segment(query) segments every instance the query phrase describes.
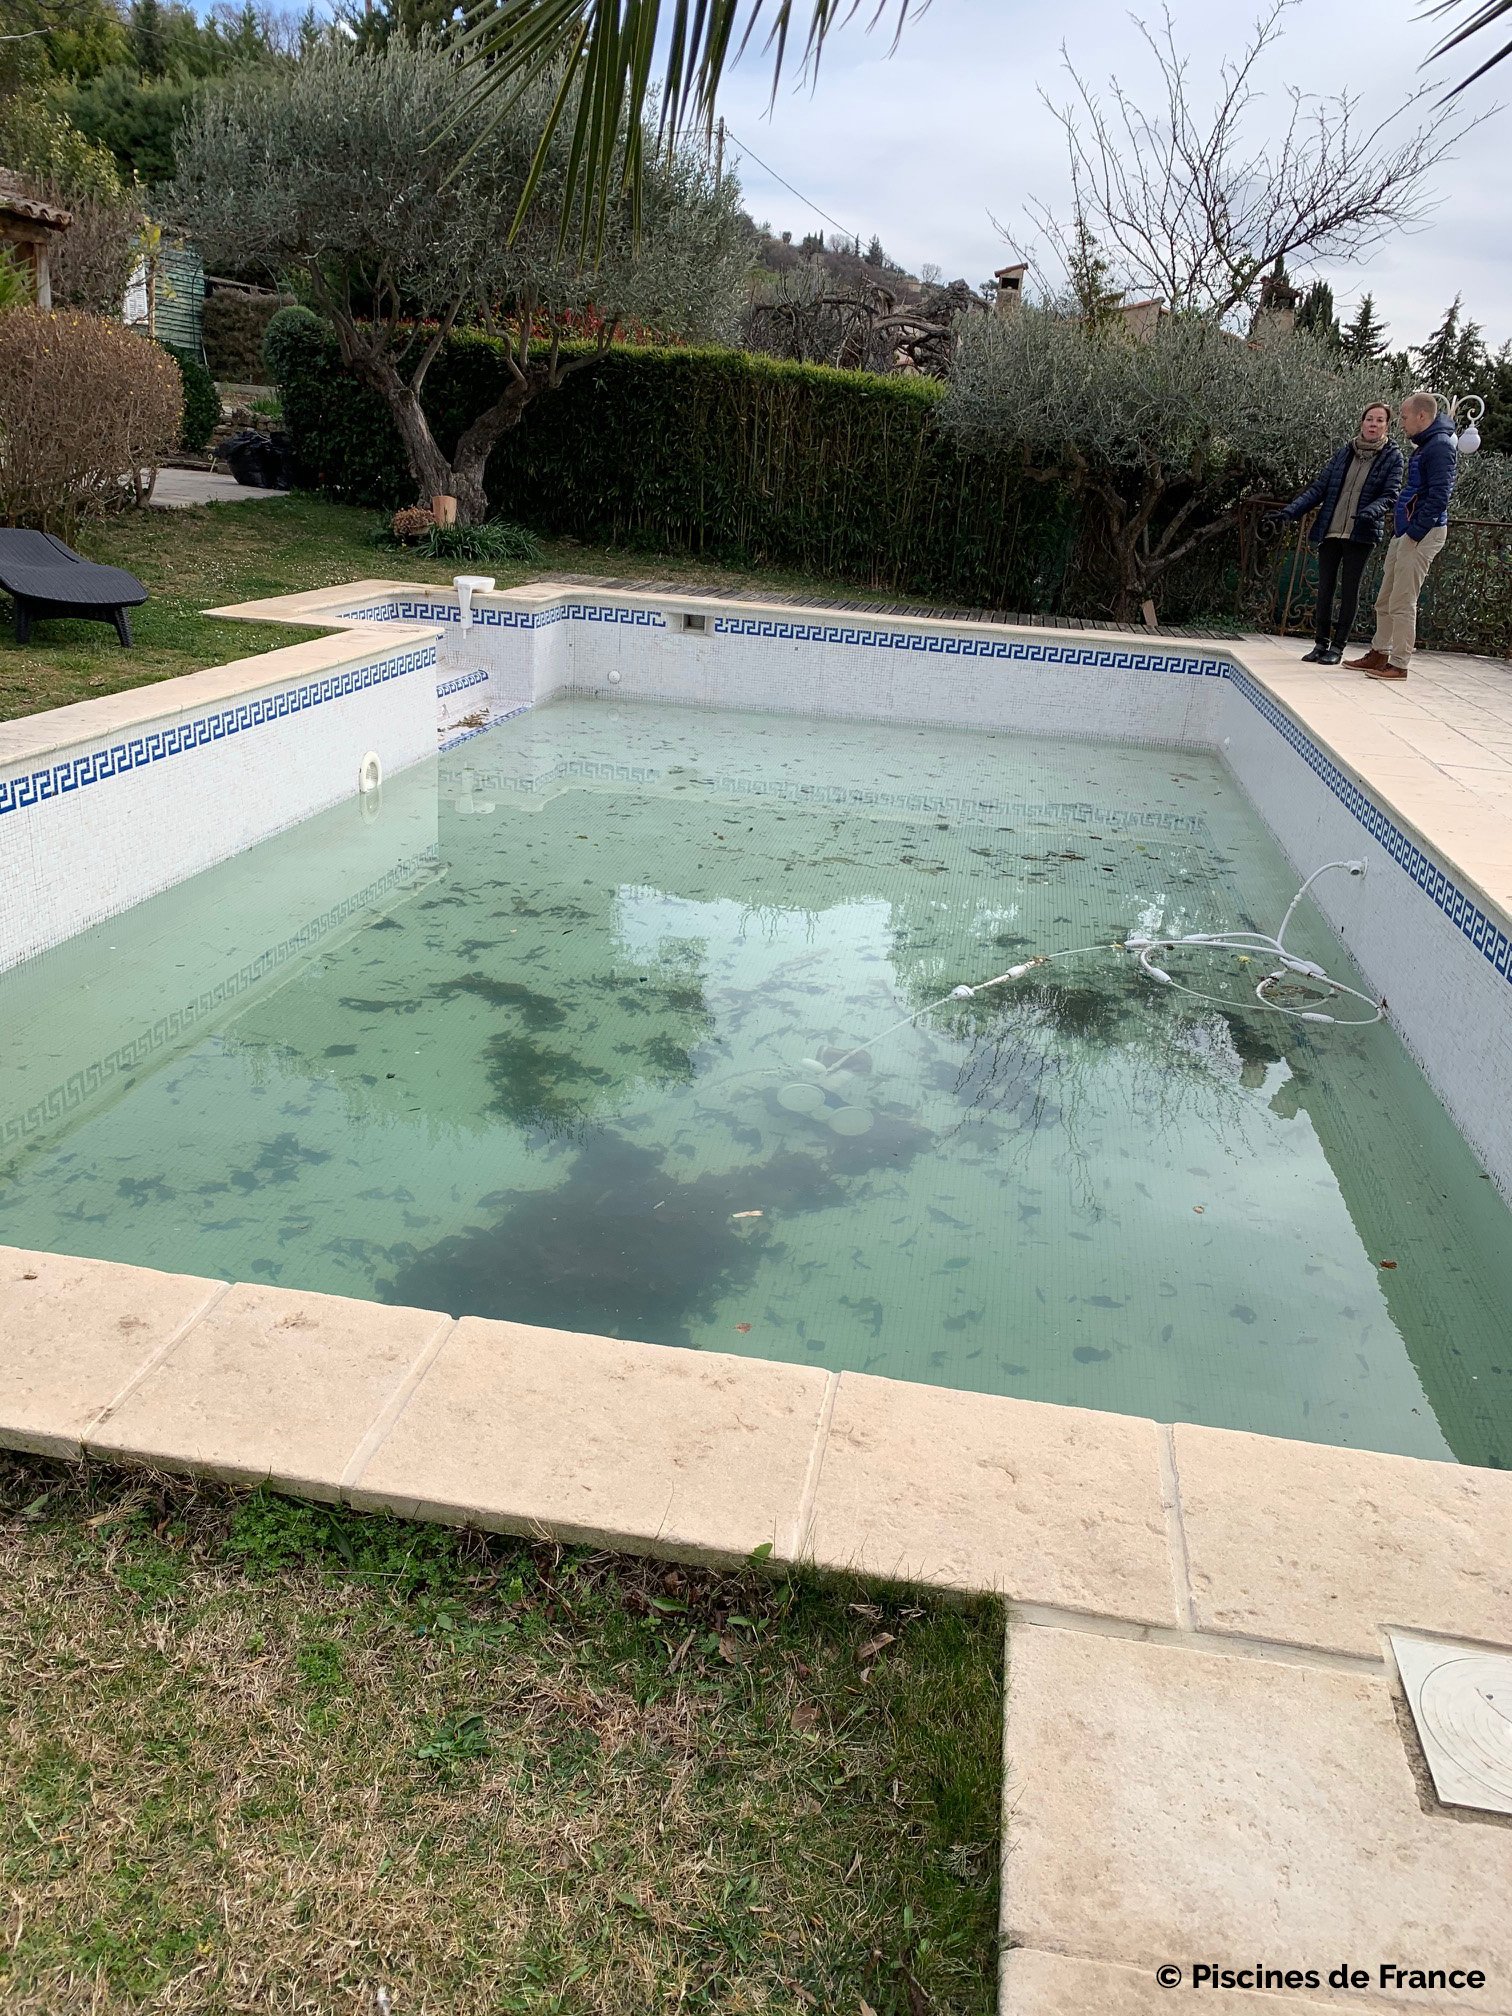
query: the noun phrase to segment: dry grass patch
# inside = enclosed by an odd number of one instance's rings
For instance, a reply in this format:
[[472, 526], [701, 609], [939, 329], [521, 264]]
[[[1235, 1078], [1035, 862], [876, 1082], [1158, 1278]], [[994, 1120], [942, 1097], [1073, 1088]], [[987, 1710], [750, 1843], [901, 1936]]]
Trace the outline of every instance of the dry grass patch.
[[0, 1455], [0, 2008], [17, 2012], [366, 2012], [390, 1996], [394, 2016], [515, 2012], [647, 2016], [647, 2011], [985, 2013], [995, 2006], [1002, 1629], [996, 1609], [951, 1610], [873, 1590], [708, 1573], [368, 1517], [286, 1500]]

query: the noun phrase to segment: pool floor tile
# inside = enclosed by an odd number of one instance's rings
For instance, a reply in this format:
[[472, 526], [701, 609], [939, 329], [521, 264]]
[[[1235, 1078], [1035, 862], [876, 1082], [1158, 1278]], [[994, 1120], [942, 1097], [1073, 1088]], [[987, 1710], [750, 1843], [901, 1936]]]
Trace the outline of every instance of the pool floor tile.
[[804, 1553], [817, 1564], [1159, 1625], [1177, 1622], [1160, 1478], [1158, 1431], [1149, 1420], [919, 1385], [846, 1371], [841, 1376]]
[[110, 1263], [0, 1246], [0, 1445], [71, 1459], [79, 1455], [86, 1430], [196, 1315], [225, 1290], [221, 1282]]
[[85, 1438], [88, 1453], [112, 1460], [133, 1459], [193, 1470], [234, 1482], [268, 1482], [319, 1498], [335, 1501], [345, 1469], [424, 1356], [452, 1324], [437, 1312], [361, 1303], [339, 1297], [245, 1284], [234, 1286]]
[[780, 1557], [792, 1554], [830, 1379], [816, 1369], [469, 1318], [458, 1323], [384, 1440], [345, 1495], [356, 1505], [516, 1532], [542, 1532], [567, 1541], [621, 1546], [676, 1557], [740, 1560], [764, 1544]]
[[1320, 2002], [1357, 2010], [1360, 1995], [1326, 1988], [1326, 1975], [1342, 1961], [1375, 1971], [1381, 1963], [1483, 1970], [1484, 1987], [1380, 1997], [1387, 2004], [1512, 2016], [1512, 1829], [1467, 1823], [1423, 1808], [1385, 1675], [1179, 1648], [1084, 1632], [1022, 1626], [1010, 1635], [1005, 1739], [1007, 1836], [1003, 1930], [1012, 1943], [1150, 1972], [1162, 1964], [1318, 1969]]
[[1178, 1424], [1172, 1433], [1181, 1514], [1196, 1628], [1373, 1657], [1382, 1657], [1381, 1630], [1389, 1626], [1512, 1643], [1512, 1473]]

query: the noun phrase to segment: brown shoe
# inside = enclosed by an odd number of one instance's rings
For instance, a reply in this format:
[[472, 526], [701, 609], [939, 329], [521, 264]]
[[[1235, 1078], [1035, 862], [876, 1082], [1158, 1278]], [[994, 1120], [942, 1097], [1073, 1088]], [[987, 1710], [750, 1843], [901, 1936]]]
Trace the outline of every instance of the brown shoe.
[[1360, 669], [1372, 672], [1383, 670], [1390, 663], [1386, 655], [1372, 647], [1359, 657], [1342, 661], [1349, 669]]
[[1387, 662], [1382, 667], [1371, 667], [1366, 675], [1376, 680], [1391, 681], [1404, 680], [1409, 676], [1407, 669]]

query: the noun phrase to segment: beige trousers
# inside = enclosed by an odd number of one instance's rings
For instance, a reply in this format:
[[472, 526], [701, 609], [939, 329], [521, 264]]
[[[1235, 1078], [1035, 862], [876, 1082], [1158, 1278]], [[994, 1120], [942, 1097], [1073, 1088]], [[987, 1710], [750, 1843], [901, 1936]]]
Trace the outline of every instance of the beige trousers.
[[1445, 544], [1448, 528], [1441, 526], [1430, 529], [1419, 542], [1405, 535], [1393, 537], [1388, 548], [1382, 582], [1375, 605], [1376, 627], [1371, 649], [1385, 654], [1393, 666], [1407, 670], [1415, 648], [1417, 607], [1421, 589], [1433, 562]]

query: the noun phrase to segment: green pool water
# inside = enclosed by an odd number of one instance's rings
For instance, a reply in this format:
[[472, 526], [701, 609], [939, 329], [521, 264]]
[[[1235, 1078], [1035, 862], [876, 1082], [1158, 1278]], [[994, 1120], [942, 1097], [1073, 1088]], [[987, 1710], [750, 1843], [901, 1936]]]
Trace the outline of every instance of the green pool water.
[[[0, 978], [0, 1241], [161, 1267], [1345, 1444], [1501, 1465], [1512, 1459], [1512, 1223], [1391, 1029], [1311, 1026], [1257, 1009], [1235, 955], [1200, 955], [1182, 971], [1233, 1003], [1221, 1010], [1152, 986], [1113, 945], [1127, 932], [1275, 927], [1299, 880], [1216, 758], [1155, 749], [566, 701], [517, 719], [388, 784], [376, 817], [349, 803]], [[940, 995], [1039, 953], [1091, 944], [1104, 949], [880, 1034]], [[1299, 913], [1292, 946], [1363, 985], [1310, 904]]]

